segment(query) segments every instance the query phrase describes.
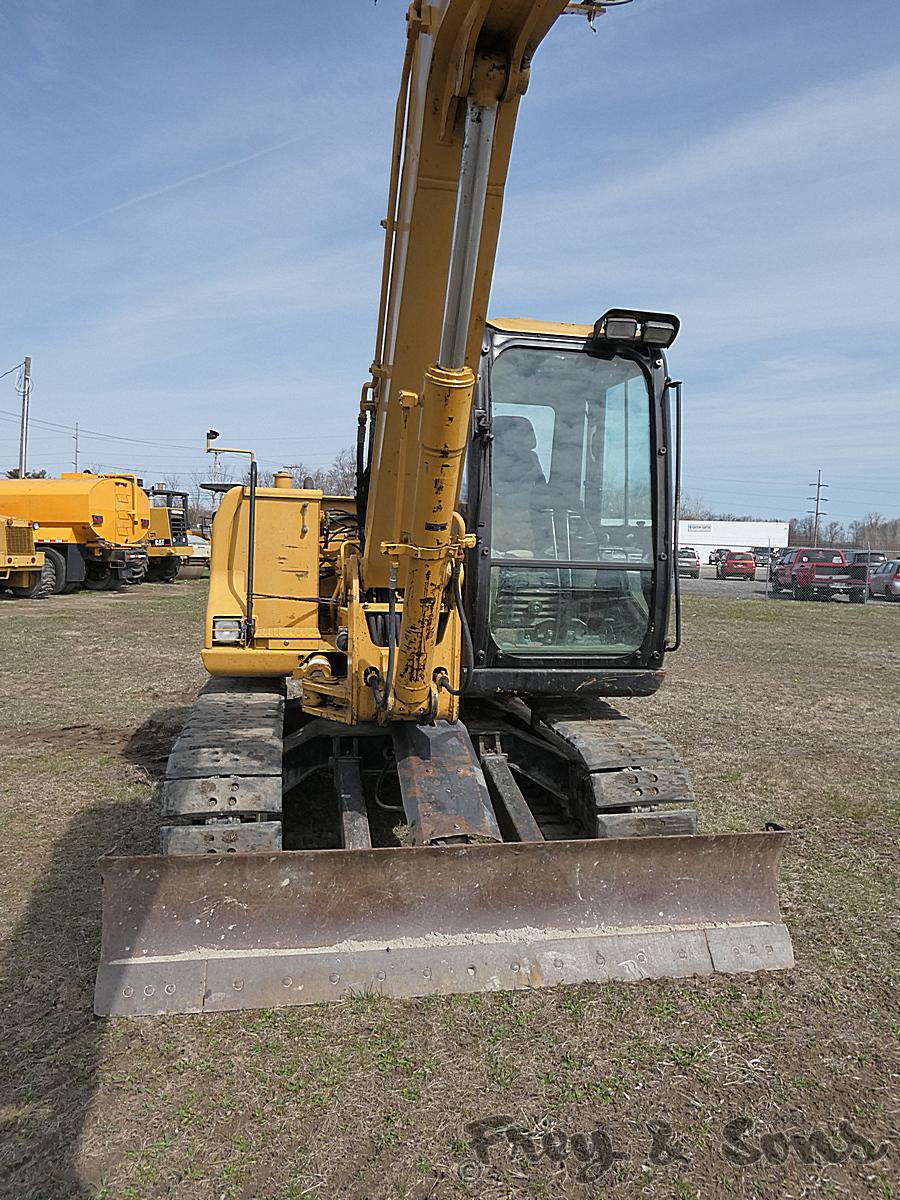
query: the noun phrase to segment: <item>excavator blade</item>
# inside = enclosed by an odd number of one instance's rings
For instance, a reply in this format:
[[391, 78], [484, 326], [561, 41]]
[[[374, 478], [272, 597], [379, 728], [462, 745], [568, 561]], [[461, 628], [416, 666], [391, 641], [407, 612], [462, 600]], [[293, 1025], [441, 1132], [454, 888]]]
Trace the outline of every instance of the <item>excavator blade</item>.
[[522, 989], [568, 983], [622, 981], [790, 968], [794, 964], [790, 939], [780, 915], [776, 886], [784, 834], [774, 833], [676, 836], [207, 855], [129, 857], [104, 859], [102, 956], [94, 1004], [98, 1014], [138, 1015], [235, 1010], [317, 1003], [372, 993], [396, 997]]

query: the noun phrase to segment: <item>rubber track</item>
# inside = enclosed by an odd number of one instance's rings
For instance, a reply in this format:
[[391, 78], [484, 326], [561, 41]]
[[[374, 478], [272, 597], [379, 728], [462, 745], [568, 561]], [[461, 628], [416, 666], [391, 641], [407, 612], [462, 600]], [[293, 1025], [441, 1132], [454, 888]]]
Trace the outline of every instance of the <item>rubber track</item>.
[[170, 754], [162, 789], [162, 814], [169, 821], [161, 829], [162, 852], [171, 854], [273, 850], [281, 849], [282, 759], [285, 684], [279, 679], [216, 678], [209, 681], [201, 691]]
[[660, 806], [680, 806], [681, 811], [695, 813], [696, 803], [689, 774], [679, 753], [666, 739], [603, 702], [534, 701], [532, 712], [538, 723], [535, 729], [576, 759], [586, 774], [587, 794], [582, 801], [582, 816], [589, 836], [596, 836], [597, 823], [603, 824], [605, 814], [624, 813]]

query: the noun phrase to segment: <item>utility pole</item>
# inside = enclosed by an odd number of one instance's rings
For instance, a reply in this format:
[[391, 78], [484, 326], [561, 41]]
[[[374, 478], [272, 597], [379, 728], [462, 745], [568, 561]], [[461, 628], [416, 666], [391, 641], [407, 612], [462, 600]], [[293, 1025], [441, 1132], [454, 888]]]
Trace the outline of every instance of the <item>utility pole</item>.
[[76, 473], [78, 472], [79, 462], [79, 428], [77, 420], [75, 424], [74, 441], [74, 469]]
[[31, 358], [26, 356], [24, 360], [21, 381], [17, 386], [22, 396], [22, 402], [19, 455], [19, 478], [25, 478], [27, 466], [27, 446], [28, 426], [29, 398], [31, 387]]
[[808, 510], [808, 515], [814, 515], [814, 520], [813, 543], [814, 547], [818, 547], [818, 541], [820, 517], [824, 514], [822, 510], [822, 506], [828, 503], [828, 498], [821, 495], [823, 489], [830, 485], [822, 483], [822, 472], [820, 468], [817, 473], [817, 481], [808, 485], [816, 488], [816, 495], [808, 497], [808, 500], [815, 502], [815, 510]]

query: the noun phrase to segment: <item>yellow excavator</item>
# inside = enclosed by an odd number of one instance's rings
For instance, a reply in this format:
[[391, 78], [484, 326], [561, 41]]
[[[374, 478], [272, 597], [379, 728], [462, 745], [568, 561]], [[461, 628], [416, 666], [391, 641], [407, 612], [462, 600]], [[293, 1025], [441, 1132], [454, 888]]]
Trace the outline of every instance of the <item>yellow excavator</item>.
[[[103, 859], [103, 938], [95, 998], [97, 1013], [133, 1015], [242, 1009], [321, 1002], [359, 993], [410, 996], [787, 968], [794, 960], [776, 896], [783, 832], [699, 835], [689, 775], [665, 739], [616, 711], [609, 698], [650, 696], [664, 680], [664, 657], [681, 642], [675, 549], [680, 451], [680, 386], [669, 377], [665, 355], [680, 326], [673, 314], [610, 308], [585, 325], [485, 319], [516, 114], [538, 45], [564, 11], [596, 17], [609, 5], [536, 0], [413, 0], [394, 131], [375, 357], [359, 403], [357, 495], [345, 498], [295, 486], [287, 471], [263, 488], [249, 449], [247, 482], [224, 494], [214, 523], [203, 661], [210, 675], [172, 751], [162, 789], [161, 855]], [[210, 429], [206, 448], [227, 453]]]

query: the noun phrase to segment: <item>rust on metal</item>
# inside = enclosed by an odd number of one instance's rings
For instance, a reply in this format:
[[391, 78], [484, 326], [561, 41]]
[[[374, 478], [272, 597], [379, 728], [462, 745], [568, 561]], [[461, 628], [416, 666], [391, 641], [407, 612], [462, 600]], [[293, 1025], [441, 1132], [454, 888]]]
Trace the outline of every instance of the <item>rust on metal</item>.
[[744, 834], [384, 849], [306, 851], [218, 856], [113, 858], [103, 861], [103, 944], [95, 997], [97, 1013], [134, 1015], [277, 1006], [322, 1002], [362, 991], [407, 996], [729, 972], [790, 968], [793, 963], [791, 944], [779, 912], [776, 885], [784, 834]]
[[482, 755], [481, 763], [488, 789], [493, 801], [505, 815], [511, 826], [517, 841], [538, 841], [545, 840], [540, 827], [525, 799], [514, 778], [505, 755], [494, 752], [487, 752]]
[[503, 841], [478, 759], [467, 730], [461, 722], [436, 721], [432, 726], [397, 721], [391, 729], [403, 802], [413, 846], [425, 846], [447, 841], [480, 840]]

